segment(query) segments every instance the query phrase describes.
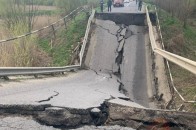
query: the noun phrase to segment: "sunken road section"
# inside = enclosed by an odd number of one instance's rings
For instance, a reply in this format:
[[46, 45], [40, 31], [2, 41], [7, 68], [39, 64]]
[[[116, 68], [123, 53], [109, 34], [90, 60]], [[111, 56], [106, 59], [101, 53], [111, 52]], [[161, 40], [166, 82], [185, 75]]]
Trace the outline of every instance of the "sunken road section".
[[145, 14], [124, 14], [104, 13], [100, 14], [98, 13], [95, 20], [92, 26], [91, 35], [89, 39], [88, 47], [86, 55], [85, 64], [86, 68], [90, 69], [94, 71], [98, 74], [105, 74], [110, 75], [111, 78], [116, 77], [118, 83], [120, 83], [119, 87], [119, 91], [120, 91], [130, 98], [129, 100], [133, 101], [143, 106], [148, 107], [154, 107], [153, 102], [148, 99], [153, 98], [153, 81], [151, 69], [152, 64], [148, 46], [149, 46], [148, 28], [145, 24]]

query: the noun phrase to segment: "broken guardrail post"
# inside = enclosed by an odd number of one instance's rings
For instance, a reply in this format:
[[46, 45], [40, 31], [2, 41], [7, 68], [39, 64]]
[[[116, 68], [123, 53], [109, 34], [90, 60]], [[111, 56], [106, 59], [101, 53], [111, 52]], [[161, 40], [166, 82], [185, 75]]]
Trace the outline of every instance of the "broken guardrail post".
[[63, 21], [64, 19], [65, 30], [66, 28], [67, 22], [66, 24], [66, 19], [64, 17]]

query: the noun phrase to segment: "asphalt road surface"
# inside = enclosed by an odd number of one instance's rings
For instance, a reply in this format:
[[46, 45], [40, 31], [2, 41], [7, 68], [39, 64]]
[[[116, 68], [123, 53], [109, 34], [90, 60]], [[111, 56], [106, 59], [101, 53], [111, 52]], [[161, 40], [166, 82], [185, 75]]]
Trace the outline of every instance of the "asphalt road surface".
[[[149, 53], [149, 43], [148, 32], [145, 26], [141, 26], [131, 25], [125, 27], [127, 35], [123, 42], [125, 43], [121, 46], [117, 37], [117, 33], [122, 25], [117, 25], [113, 22], [108, 20], [101, 20], [97, 19], [95, 22], [95, 28], [91, 36], [90, 44], [86, 60], [86, 66], [91, 69], [98, 73], [102, 73], [113, 74], [120, 70], [120, 81], [125, 93], [128, 97], [135, 102], [140, 104], [146, 107], [154, 107], [154, 103], [150, 103], [149, 98], [153, 96], [152, 88], [151, 63]], [[137, 8], [135, 1], [125, 4], [125, 7], [116, 7], [112, 9], [112, 13], [120, 12], [121, 13], [139, 13], [137, 12], [143, 13], [144, 10], [140, 12]], [[120, 66], [116, 64], [116, 59], [119, 55], [117, 51], [120, 45], [123, 49], [122, 53]]]
[[[105, 74], [101, 74], [97, 75], [94, 71], [88, 70], [86, 71], [80, 71], [76, 73], [70, 74], [68, 75], [70, 76], [43, 79], [27, 80], [19, 82], [4, 83], [0, 89], [0, 104], [4, 104], [11, 105], [15, 104], [22, 105], [26, 105], [30, 104], [33, 105], [46, 104], [50, 104], [53, 106], [63, 107], [78, 108], [85, 109], [93, 107], [97, 107], [105, 101], [105, 99], [110, 99], [111, 96], [116, 97], [126, 97], [118, 91], [119, 84], [115, 78], [116, 77], [110, 77], [110, 75]], [[50, 99], [48, 98], [53, 97]]]
[[[112, 11], [110, 12], [115, 13], [120, 13], [118, 12], [125, 13], [143, 13], [145, 9], [143, 5], [142, 10], [143, 11], [139, 11], [138, 8], [138, 4], [136, 4], [136, 2], [132, 0], [129, 1], [131, 2], [128, 3], [126, 3], [125, 2], [124, 7], [113, 7], [112, 5]], [[107, 12], [107, 8], [106, 11], [104, 12]]]

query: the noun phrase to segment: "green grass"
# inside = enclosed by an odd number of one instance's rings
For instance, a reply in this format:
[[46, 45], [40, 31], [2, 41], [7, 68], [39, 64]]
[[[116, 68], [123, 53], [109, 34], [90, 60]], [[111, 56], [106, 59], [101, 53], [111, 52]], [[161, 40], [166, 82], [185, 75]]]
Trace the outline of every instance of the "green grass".
[[76, 16], [74, 20], [73, 20], [68, 24], [66, 30], [63, 26], [61, 30], [57, 31], [56, 40], [54, 45], [53, 48], [51, 48], [49, 39], [41, 39], [38, 41], [38, 45], [46, 52], [52, 57], [53, 61], [53, 66], [62, 66], [69, 65], [72, 58], [72, 52], [81, 40], [82, 37], [84, 37], [87, 24], [87, 18], [86, 13], [82, 13], [77, 16]]
[[[36, 16], [47, 15], [49, 16], [62, 14], [64, 11], [59, 9], [55, 10], [38, 10], [33, 12], [27, 13], [22, 13], [23, 16], [30, 16], [28, 15], [32, 16]], [[21, 13], [17, 13], [14, 15], [21, 15]]]
[[44, 50], [45, 52], [50, 53], [51, 52], [51, 48], [49, 44], [49, 39], [39, 39], [38, 42], [38, 46]]
[[[159, 13], [161, 27], [165, 44], [166, 44], [167, 50], [168, 48], [170, 52], [171, 51], [184, 57], [194, 60], [196, 60], [196, 51], [195, 53], [196, 47], [196, 29], [188, 25], [184, 28], [182, 22], [176, 18], [171, 16], [171, 15], [166, 12], [162, 10], [160, 10]], [[179, 45], [175, 43], [173, 44], [176, 44], [173, 48], [169, 46], [172, 41], [175, 37], [179, 36], [180, 35], [182, 39], [185, 39], [182, 41], [178, 41], [182, 43]]]
[[144, 0], [144, 4], [148, 6], [148, 7], [149, 12], [154, 12], [155, 11], [155, 7], [152, 1], [153, 0]]
[[[95, 11], [99, 13], [101, 12], [101, 7], [99, 6], [95, 8]], [[105, 10], [107, 8], [107, 4], [104, 4], [103, 10]]]

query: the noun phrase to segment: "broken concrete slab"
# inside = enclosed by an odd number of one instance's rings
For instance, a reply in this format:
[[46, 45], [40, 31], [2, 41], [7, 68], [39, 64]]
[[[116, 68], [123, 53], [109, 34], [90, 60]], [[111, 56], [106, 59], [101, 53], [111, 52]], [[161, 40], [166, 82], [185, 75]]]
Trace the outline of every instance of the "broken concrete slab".
[[113, 100], [109, 100], [108, 102], [114, 104], [116, 104], [124, 106], [135, 107], [140, 108], [144, 108], [146, 107], [142, 106], [141, 105], [131, 101], [127, 101], [120, 99], [111, 99]]
[[94, 108], [90, 111], [93, 113], [100, 113], [101, 111], [101, 110], [97, 108]]
[[117, 36], [118, 42], [121, 42], [124, 38], [124, 36], [119, 36], [118, 38]]
[[123, 48], [125, 43], [125, 39], [122, 39], [119, 44], [119, 46], [117, 50], [117, 52], [123, 51], [122, 50]]
[[[83, 118], [81, 118], [85, 116], [84, 115], [72, 114], [67, 110], [65, 110], [60, 114], [55, 111], [46, 111], [42, 113], [41, 113], [35, 118], [40, 122], [44, 122], [44, 124], [51, 126], [64, 126], [69, 128], [70, 127], [77, 127], [79, 124], [80, 126], [82, 121], [83, 123]], [[89, 122], [86, 122], [86, 118], [84, 119], [85, 121], [85, 123], [90, 123], [92, 121], [90, 115], [86, 115], [89, 116]]]
[[120, 34], [120, 35], [124, 37], [126, 33], [127, 29], [125, 27], [124, 30], [123, 28]]
[[128, 28], [124, 38], [126, 39], [132, 36], [133, 34], [133, 32]]
[[[89, 44], [91, 50], [88, 50], [87, 55], [88, 59], [90, 59], [89, 63], [85, 65], [89, 68], [97, 72], [99, 72], [108, 73], [109, 71], [112, 73], [113, 66], [115, 63], [116, 50], [119, 44], [117, 40], [116, 33], [119, 28], [119, 26], [117, 25], [115, 25], [117, 29], [114, 35], [110, 33], [106, 30], [100, 27], [95, 28], [95, 34], [94, 32], [91, 36], [90, 45]], [[104, 26], [108, 25], [103, 23], [102, 22], [103, 26]], [[90, 46], [93, 45], [93, 47]], [[94, 53], [89, 53], [92, 52]]]
[[142, 108], [130, 107], [123, 105], [116, 104], [109, 102], [107, 102], [107, 105], [109, 109], [109, 119], [108, 119], [106, 124], [110, 125], [114, 124], [118, 125], [122, 124], [126, 127], [131, 127], [137, 129], [141, 129], [152, 128], [154, 127], [153, 124], [156, 124], [160, 126], [159, 129], [161, 126], [164, 127], [171, 128], [175, 127], [179, 129], [196, 129], [196, 115], [195, 113], [191, 113], [172, 111], [162, 110], [146, 109]]

